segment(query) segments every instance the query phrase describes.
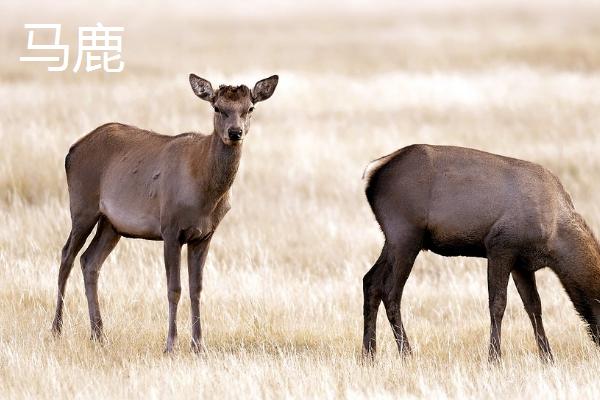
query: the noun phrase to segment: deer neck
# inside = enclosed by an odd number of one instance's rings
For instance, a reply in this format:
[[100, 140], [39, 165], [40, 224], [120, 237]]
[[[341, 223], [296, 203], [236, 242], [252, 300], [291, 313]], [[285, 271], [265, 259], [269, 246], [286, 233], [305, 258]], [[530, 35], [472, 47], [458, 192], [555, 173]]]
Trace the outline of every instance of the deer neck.
[[209, 193], [214, 196], [215, 200], [220, 199], [230, 188], [236, 175], [240, 162], [242, 150], [242, 144], [234, 145], [225, 145], [219, 135], [213, 132], [211, 136], [210, 148], [208, 184]]
[[[568, 228], [559, 231], [562, 237], [560, 249], [554, 269], [579, 313], [589, 325], [595, 329], [600, 329], [600, 245], [591, 230], [579, 215], [576, 215]], [[597, 333], [600, 341], [600, 330]]]

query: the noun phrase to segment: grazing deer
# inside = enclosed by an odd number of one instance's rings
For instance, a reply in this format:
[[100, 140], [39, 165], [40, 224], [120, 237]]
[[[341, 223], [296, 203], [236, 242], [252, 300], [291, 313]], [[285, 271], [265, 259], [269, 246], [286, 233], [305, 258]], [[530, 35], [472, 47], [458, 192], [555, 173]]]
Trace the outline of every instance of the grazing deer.
[[180, 256], [182, 244], [187, 244], [192, 326], [192, 347], [196, 352], [203, 348], [202, 344], [199, 305], [203, 268], [213, 233], [229, 209], [229, 190], [234, 180], [240, 161], [243, 141], [248, 131], [254, 105], [271, 97], [279, 80], [276, 75], [257, 82], [252, 91], [246, 86], [221, 86], [214, 92], [210, 82], [191, 73], [188, 79], [196, 96], [211, 103], [214, 109], [214, 126], [212, 134], [186, 133], [175, 136], [168, 136], [117, 123], [102, 125], [75, 143], [66, 155], [65, 164], [69, 191], [72, 228], [63, 250], [58, 279], [57, 307], [52, 329], [57, 334], [61, 333], [65, 286], [75, 258], [93, 228], [97, 224], [96, 234], [81, 259], [93, 339], [102, 339], [102, 321], [99, 309], [97, 290], [98, 277], [101, 266], [121, 236], [163, 241], [168, 290], [169, 313], [166, 352], [172, 352], [177, 335], [176, 316], [181, 291], [180, 276]]
[[489, 358], [492, 362], [500, 357], [501, 325], [506, 303], [508, 281], [511, 274], [532, 324], [540, 355], [543, 359], [552, 360], [552, 355], [542, 322], [542, 310], [534, 274], [536, 270], [548, 266], [556, 273], [579, 314], [586, 323], [593, 341], [600, 346], [600, 247], [591, 230], [574, 208], [571, 198], [554, 175], [537, 164], [466, 148], [444, 146], [412, 145], [374, 161], [367, 167], [364, 177], [367, 181], [366, 196], [385, 237], [385, 243], [377, 261], [363, 279], [364, 303], [364, 324], [363, 355], [373, 357], [376, 347], [376, 321], [379, 305], [382, 300], [400, 353], [405, 356], [411, 352], [401, 317], [401, 300], [404, 287], [419, 251], [429, 250], [444, 256], [466, 256], [488, 258], [488, 284], [491, 325]]

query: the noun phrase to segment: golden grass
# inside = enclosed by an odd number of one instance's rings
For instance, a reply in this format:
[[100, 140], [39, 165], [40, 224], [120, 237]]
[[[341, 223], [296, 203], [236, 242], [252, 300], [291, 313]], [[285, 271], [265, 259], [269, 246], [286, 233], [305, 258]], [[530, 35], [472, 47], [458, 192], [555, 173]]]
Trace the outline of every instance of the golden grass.
[[[413, 7], [385, 3], [377, 8], [357, 3], [339, 12], [340, 5], [313, 3], [289, 11], [280, 6], [161, 5], [152, 3], [143, 7], [113, 3], [107, 8], [14, 3], [0, 6], [3, 57], [0, 61], [0, 329], [0, 398], [262, 397], [271, 398], [404, 397], [449, 398], [599, 398], [600, 358], [556, 278], [547, 270], [538, 273], [546, 327], [557, 361], [551, 366], [538, 361], [531, 328], [512, 282], [503, 333], [503, 362], [495, 367], [487, 364], [488, 321], [485, 261], [420, 254], [404, 294], [403, 315], [415, 355], [401, 361], [382, 311], [378, 322], [379, 352], [374, 365], [362, 365], [359, 358], [362, 330], [362, 277], [378, 255], [383, 239], [364, 199], [361, 172], [369, 160], [408, 144], [420, 142], [468, 146], [539, 162], [558, 174], [593, 230], [600, 232], [600, 51], [599, 6], [586, 3], [462, 3], [454, 6], [430, 1]], [[70, 229], [63, 160], [70, 143], [103, 122], [116, 120], [167, 133], [210, 129], [210, 110], [188, 87], [187, 74], [192, 71], [217, 83], [243, 82], [249, 84], [273, 73], [280, 73], [280, 85], [272, 99], [258, 107], [233, 192], [233, 208], [217, 231], [206, 266], [201, 312], [208, 355], [196, 358], [189, 350], [189, 300], [184, 295], [180, 304], [178, 352], [171, 358], [162, 354], [166, 332], [167, 302], [161, 244], [123, 239], [104, 266], [99, 290], [108, 340], [103, 346], [89, 341], [89, 325], [80, 269], [74, 268], [67, 290], [64, 336], [55, 340], [49, 332], [54, 310], [59, 253]], [[125, 71], [119, 75], [48, 73], [42, 66], [16, 62], [25, 49], [24, 22], [61, 22], [72, 46], [76, 27], [97, 22], [125, 26], [124, 47]], [[183, 288], [188, 286], [183, 266]]]

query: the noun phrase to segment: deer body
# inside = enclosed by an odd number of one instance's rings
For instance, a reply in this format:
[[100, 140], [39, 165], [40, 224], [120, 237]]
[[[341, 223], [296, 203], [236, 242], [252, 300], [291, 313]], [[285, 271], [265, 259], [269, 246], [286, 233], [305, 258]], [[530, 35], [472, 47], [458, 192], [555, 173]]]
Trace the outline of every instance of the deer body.
[[[117, 232], [123, 232], [122, 236], [155, 240], [162, 240], [174, 231], [191, 239], [190, 234], [194, 233], [194, 238], [211, 233], [229, 209], [228, 192], [236, 173], [241, 157], [241, 147], [228, 148], [215, 136], [189, 133], [171, 137], [160, 135], [122, 124], [107, 124], [95, 130], [74, 146], [69, 156], [72, 163], [82, 164], [89, 163], [99, 168], [90, 172], [93, 176], [86, 175], [79, 169], [69, 172], [70, 178], [88, 182], [92, 179], [100, 191], [91, 191], [85, 203], [98, 204], [98, 212], [109, 220]], [[99, 152], [96, 159], [92, 160], [90, 154], [97, 145], [115, 149], [109, 154]], [[81, 154], [81, 161], [75, 158]]]
[[511, 273], [533, 326], [541, 357], [553, 358], [541, 319], [541, 305], [535, 282], [534, 271], [547, 266], [557, 274], [578, 311], [587, 323], [594, 340], [600, 342], [599, 330], [600, 312], [596, 299], [600, 299], [600, 247], [582, 218], [575, 212], [571, 199], [556, 177], [541, 166], [528, 162], [465, 148], [446, 146], [412, 145], [374, 162], [366, 170], [368, 200], [385, 236], [385, 244], [378, 260], [364, 278], [364, 325], [363, 352], [371, 356], [375, 350], [375, 324], [378, 306], [383, 301], [400, 352], [405, 355], [411, 351], [401, 319], [400, 304], [403, 289], [416, 257], [421, 250], [429, 250], [444, 256], [466, 256], [488, 258], [488, 283], [491, 324], [490, 359], [496, 359], [500, 354], [500, 329], [506, 302], [506, 290]]
[[189, 81], [197, 96], [210, 102], [215, 109], [213, 134], [187, 133], [175, 136], [168, 136], [117, 123], [106, 124], [97, 128], [72, 146], [65, 160], [69, 192], [72, 229], [63, 250], [58, 280], [57, 307], [52, 329], [56, 334], [61, 332], [65, 285], [75, 258], [94, 226], [98, 225], [95, 236], [81, 258], [93, 339], [102, 339], [102, 321], [98, 305], [97, 284], [100, 267], [122, 236], [163, 241], [168, 290], [169, 318], [166, 352], [172, 352], [177, 334], [176, 315], [181, 291], [180, 278], [180, 255], [182, 245], [187, 244], [192, 320], [192, 349], [202, 350], [199, 307], [199, 298], [202, 285], [202, 271], [213, 232], [230, 208], [228, 192], [233, 182], [240, 162], [243, 140], [248, 131], [250, 117], [254, 104], [271, 96], [279, 79], [274, 76], [258, 82], [251, 92], [246, 86], [222, 86], [215, 92], [209, 82], [192, 74]]

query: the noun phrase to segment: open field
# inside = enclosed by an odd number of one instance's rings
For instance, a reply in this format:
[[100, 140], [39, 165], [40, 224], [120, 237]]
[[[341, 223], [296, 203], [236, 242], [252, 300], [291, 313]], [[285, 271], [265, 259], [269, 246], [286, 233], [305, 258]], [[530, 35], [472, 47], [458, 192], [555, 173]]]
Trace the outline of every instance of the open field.
[[[541, 163], [558, 175], [591, 228], [600, 235], [600, 4], [591, 2], [465, 2], [453, 4], [427, 1], [415, 8], [386, 2], [376, 7], [353, 1], [350, 6], [309, 2], [302, 6], [260, 5], [162, 5], [152, 2], [143, 7], [113, 3], [106, 8], [17, 2], [0, 4], [0, 261], [0, 398], [264, 397], [273, 398], [401, 397], [452, 398], [600, 398], [600, 352], [593, 345], [556, 277], [548, 269], [537, 272], [546, 328], [557, 361], [549, 366], [538, 361], [533, 332], [512, 282], [503, 327], [503, 361], [496, 367], [486, 364], [489, 325], [485, 260], [446, 258], [422, 252], [404, 291], [403, 318], [415, 354], [401, 361], [383, 311], [378, 320], [378, 356], [373, 366], [360, 364], [362, 330], [362, 278], [378, 256], [383, 239], [363, 194], [362, 170], [370, 160], [413, 142], [467, 146]], [[108, 341], [102, 345], [90, 341], [87, 308], [78, 260], [68, 283], [63, 338], [51, 336], [60, 252], [70, 228], [63, 159], [71, 143], [103, 122], [118, 121], [165, 133], [211, 130], [211, 108], [193, 95], [186, 78], [190, 71], [217, 83], [247, 83], [278, 73], [281, 81], [272, 99], [258, 105], [233, 192], [232, 209], [215, 233], [205, 270], [201, 309], [207, 354], [200, 358], [190, 352], [189, 304], [186, 266], [182, 265], [183, 294], [179, 309], [179, 345], [173, 358], [162, 355], [167, 325], [167, 297], [161, 243], [122, 239], [102, 269], [99, 294]], [[126, 28], [123, 38], [125, 69], [121, 74], [48, 72], [43, 64], [18, 62], [26, 47], [25, 23], [63, 23], [65, 41], [76, 47], [76, 28], [100, 22]]]

